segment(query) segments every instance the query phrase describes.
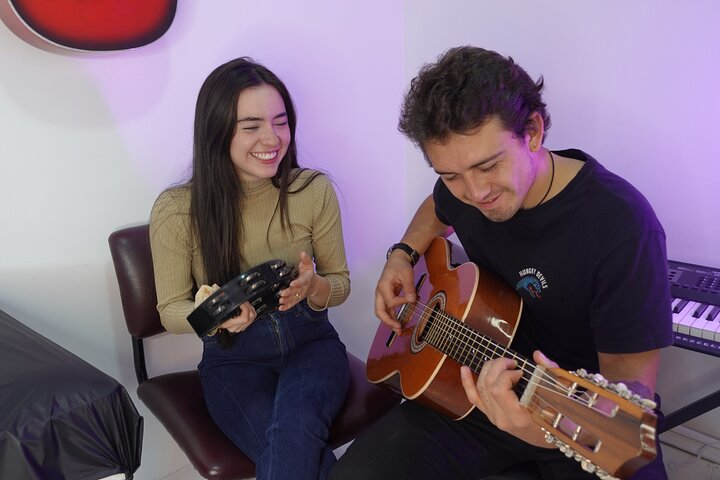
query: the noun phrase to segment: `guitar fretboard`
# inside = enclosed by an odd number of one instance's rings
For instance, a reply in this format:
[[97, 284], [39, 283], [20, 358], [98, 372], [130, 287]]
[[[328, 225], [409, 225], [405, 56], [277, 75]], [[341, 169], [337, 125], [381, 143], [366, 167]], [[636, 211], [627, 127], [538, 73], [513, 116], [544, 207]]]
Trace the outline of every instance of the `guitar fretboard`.
[[533, 368], [528, 368], [531, 363], [524, 357], [503, 346], [489, 337], [480, 333], [457, 319], [443, 312], [439, 306], [434, 306], [423, 329], [420, 333], [419, 338], [455, 360], [460, 364], [469, 366], [474, 373], [479, 374], [485, 362], [496, 358], [503, 357], [514, 358], [517, 362], [517, 368], [523, 371], [521, 380], [514, 387], [515, 393], [521, 398], [533, 376]]

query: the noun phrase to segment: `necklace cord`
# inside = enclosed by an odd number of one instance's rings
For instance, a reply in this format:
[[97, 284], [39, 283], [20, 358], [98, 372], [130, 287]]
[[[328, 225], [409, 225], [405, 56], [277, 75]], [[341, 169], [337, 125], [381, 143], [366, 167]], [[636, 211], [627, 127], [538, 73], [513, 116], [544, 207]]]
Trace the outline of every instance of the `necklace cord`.
[[540, 205], [544, 202], [548, 195], [551, 189], [554, 182], [555, 166], [553, 153], [549, 150], [548, 149], [549, 156], [550, 154], [552, 168], [551, 179], [548, 188], [545, 193], [541, 200], [536, 204], [534, 208]]

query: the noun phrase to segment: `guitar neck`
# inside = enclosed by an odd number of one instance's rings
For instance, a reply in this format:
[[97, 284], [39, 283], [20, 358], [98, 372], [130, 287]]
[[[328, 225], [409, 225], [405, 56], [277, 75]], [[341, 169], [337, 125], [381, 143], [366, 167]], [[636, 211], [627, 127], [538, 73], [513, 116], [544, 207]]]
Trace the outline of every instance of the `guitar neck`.
[[422, 339], [460, 364], [468, 366], [475, 374], [479, 374], [483, 366], [487, 361], [497, 358], [504, 357], [516, 360], [518, 369], [523, 372], [520, 381], [514, 386], [514, 390], [522, 402], [532, 392], [528, 391], [536, 372], [536, 365], [521, 355], [507, 348], [490, 338], [478, 332], [466, 324], [436, 308], [431, 315], [421, 336]]

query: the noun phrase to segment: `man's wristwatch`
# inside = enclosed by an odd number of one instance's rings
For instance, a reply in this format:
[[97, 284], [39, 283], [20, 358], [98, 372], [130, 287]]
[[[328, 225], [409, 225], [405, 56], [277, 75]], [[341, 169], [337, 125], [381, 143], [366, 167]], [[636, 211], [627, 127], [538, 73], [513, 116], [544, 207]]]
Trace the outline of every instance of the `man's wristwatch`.
[[418, 252], [407, 244], [400, 242], [402, 243], [397, 243], [391, 246], [388, 250], [386, 255], [386, 259], [388, 259], [390, 255], [393, 251], [398, 249], [403, 251], [409, 256], [411, 265], [414, 267], [418, 261], [420, 256]]

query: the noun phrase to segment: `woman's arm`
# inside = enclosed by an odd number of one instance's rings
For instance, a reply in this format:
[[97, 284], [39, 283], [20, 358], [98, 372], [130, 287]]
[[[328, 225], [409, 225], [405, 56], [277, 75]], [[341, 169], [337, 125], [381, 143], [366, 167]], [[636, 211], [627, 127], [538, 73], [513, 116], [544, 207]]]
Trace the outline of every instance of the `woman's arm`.
[[[150, 238], [159, 314], [162, 323], [166, 330], [175, 333], [193, 333], [193, 330], [186, 318], [194, 308], [194, 293], [196, 286], [192, 274], [192, 253], [190, 241], [190, 223], [189, 208], [184, 209], [184, 193], [177, 189], [164, 192], [158, 197], [152, 210], [150, 222]], [[189, 191], [187, 201], [189, 206]]]

